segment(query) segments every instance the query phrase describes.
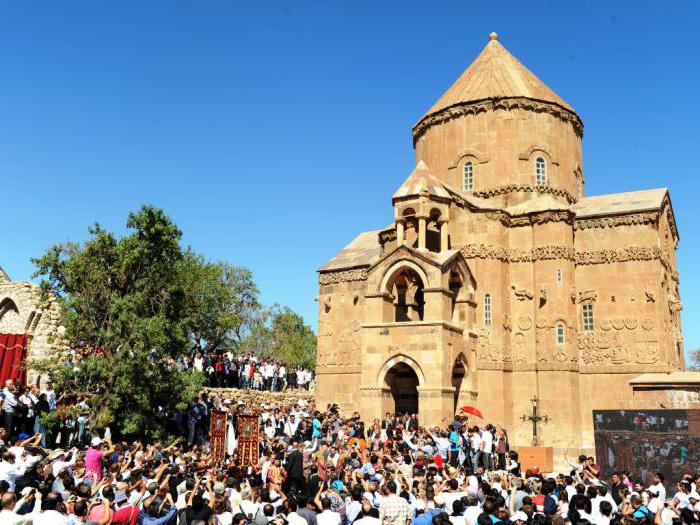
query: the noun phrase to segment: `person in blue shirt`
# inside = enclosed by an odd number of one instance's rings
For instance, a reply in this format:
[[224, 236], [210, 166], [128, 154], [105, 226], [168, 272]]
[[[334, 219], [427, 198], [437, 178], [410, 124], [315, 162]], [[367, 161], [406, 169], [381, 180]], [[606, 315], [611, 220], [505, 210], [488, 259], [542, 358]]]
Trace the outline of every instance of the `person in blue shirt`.
[[459, 466], [459, 446], [460, 438], [458, 433], [453, 425], [449, 425], [448, 428], [449, 433], [450, 453], [449, 462], [451, 466], [455, 467], [455, 468]]

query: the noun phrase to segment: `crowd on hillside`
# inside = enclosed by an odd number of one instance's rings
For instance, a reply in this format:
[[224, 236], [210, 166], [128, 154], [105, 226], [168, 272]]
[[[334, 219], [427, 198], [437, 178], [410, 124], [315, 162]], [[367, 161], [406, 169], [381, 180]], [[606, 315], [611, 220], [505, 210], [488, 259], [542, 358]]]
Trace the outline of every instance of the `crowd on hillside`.
[[[22, 391], [9, 381], [2, 391], [5, 428], [0, 433], [0, 524], [69, 525], [83, 524], [176, 525], [410, 525], [557, 525], [566, 523], [581, 525], [697, 523], [700, 515], [700, 478], [690, 472], [679, 480], [664, 480], [660, 473], [648, 484], [621, 471], [604, 480], [593, 457], [580, 456], [562, 473], [522, 471], [517, 453], [510, 449], [507, 430], [461, 417], [442, 427], [424, 426], [416, 414], [399, 416], [387, 413], [384, 418], [365, 422], [356, 414], [340, 414], [335, 405], [322, 410], [302, 400], [289, 406], [250, 407], [236, 401], [202, 393], [189, 410], [199, 415], [202, 429], [206, 428], [213, 408], [228, 411], [227, 459], [221, 464], [213, 460], [205, 431], [168, 443], [113, 440], [105, 429], [84, 428], [87, 445], [73, 445], [70, 432], [53, 437], [55, 444], [47, 444], [41, 431], [26, 435], [31, 418], [14, 412], [22, 396], [35, 396], [44, 407], [57, 401], [52, 389]], [[240, 465], [235, 432], [237, 417], [258, 408], [261, 437], [256, 465]]]
[[295, 366], [290, 366], [280, 361], [260, 359], [252, 354], [244, 355], [236, 355], [231, 351], [212, 353], [198, 351], [189, 359], [182, 360], [179, 364], [185, 368], [194, 368], [205, 373], [207, 380], [207, 386], [215, 388], [236, 388], [258, 390], [279, 391], [300, 389], [305, 390], [313, 389], [315, 381], [314, 373], [310, 370]]

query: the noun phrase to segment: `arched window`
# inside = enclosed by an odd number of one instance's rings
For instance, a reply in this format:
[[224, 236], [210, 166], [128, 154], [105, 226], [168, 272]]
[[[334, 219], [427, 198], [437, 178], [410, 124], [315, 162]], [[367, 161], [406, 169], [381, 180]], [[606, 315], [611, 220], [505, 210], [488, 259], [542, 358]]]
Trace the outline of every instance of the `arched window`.
[[467, 161], [464, 165], [463, 170], [463, 183], [462, 185], [463, 191], [474, 191], [474, 170], [472, 162]]
[[541, 157], [536, 158], [536, 186], [546, 186], [547, 184], [546, 161]]
[[488, 292], [484, 296], [484, 323], [485, 327], [491, 327], [491, 321], [492, 317], [491, 312], [491, 296]]
[[563, 324], [559, 323], [556, 327], [556, 341], [558, 345], [564, 345], [565, 343], [565, 327]]

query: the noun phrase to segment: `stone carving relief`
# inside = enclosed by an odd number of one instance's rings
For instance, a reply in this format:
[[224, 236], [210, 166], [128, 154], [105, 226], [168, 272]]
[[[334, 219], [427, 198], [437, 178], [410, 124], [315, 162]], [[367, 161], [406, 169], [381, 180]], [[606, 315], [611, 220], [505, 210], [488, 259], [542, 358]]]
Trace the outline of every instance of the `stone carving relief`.
[[506, 362], [511, 361], [517, 364], [522, 364], [527, 362], [527, 359], [525, 347], [525, 335], [522, 333], [516, 333], [514, 336], [514, 344], [515, 350], [511, 359], [510, 355], [508, 361], [504, 358]]
[[359, 354], [360, 348], [359, 338], [361, 326], [358, 320], [353, 320], [348, 328], [341, 332], [338, 338], [339, 350], [337, 365], [344, 366], [355, 363]]
[[578, 293], [578, 304], [589, 304], [597, 301], [597, 294], [595, 290], [587, 290]]
[[503, 354], [498, 346], [491, 341], [491, 335], [489, 331], [481, 329], [479, 333], [477, 342], [478, 352], [478, 358], [480, 361], [495, 362], [499, 362], [503, 360]]
[[656, 301], [654, 293], [648, 289], [645, 290], [646, 301], [652, 303], [653, 303]]
[[347, 270], [335, 272], [321, 273], [319, 276], [319, 284], [322, 285], [335, 284], [352, 281], [361, 281], [367, 279], [367, 269], [354, 269], [352, 270]]
[[481, 190], [473, 192], [474, 196], [485, 198], [490, 198], [501, 195], [513, 193], [528, 193], [547, 194], [565, 198], [569, 204], [574, 204], [577, 200], [576, 196], [565, 190], [548, 186], [542, 186], [518, 184], [511, 184]]
[[511, 321], [510, 317], [508, 313], [503, 313], [502, 323], [504, 330], [509, 331], [512, 329]]
[[592, 251], [576, 252], [575, 261], [577, 265], [602, 264], [619, 262], [638, 261], [647, 261], [660, 259], [660, 249], [655, 246], [651, 247], [630, 247], [618, 249], [607, 249]]
[[532, 319], [528, 316], [521, 316], [518, 320], [518, 328], [522, 331], [528, 331], [532, 326]]
[[547, 290], [546, 286], [542, 285], [540, 288], [539, 295], [539, 303], [541, 307], [547, 300]]
[[533, 293], [525, 289], [520, 289], [515, 284], [510, 287], [513, 289], [515, 297], [520, 301], [528, 300], [532, 300], [534, 296]]
[[644, 320], [643, 318], [641, 325], [644, 330], [652, 330], [654, 327], [654, 320], [651, 318], [645, 318]]
[[659, 247], [633, 247], [577, 252], [571, 247], [558, 245], [548, 245], [536, 247], [531, 250], [510, 249], [495, 245], [475, 244], [465, 244], [460, 250], [465, 258], [493, 259], [503, 262], [531, 262], [543, 260], [554, 260], [558, 259], [574, 261], [577, 265], [584, 265], [603, 264], [619, 262], [659, 260], [661, 256]]
[[700, 392], [688, 390], [669, 390], [666, 392], [668, 401], [674, 408], [689, 408], [693, 405], [700, 403]]
[[594, 228], [609, 228], [621, 226], [650, 224], [656, 222], [658, 215], [655, 213], [644, 213], [613, 217], [607, 217], [601, 218], [576, 220], [574, 223], [574, 230], [580, 230]]

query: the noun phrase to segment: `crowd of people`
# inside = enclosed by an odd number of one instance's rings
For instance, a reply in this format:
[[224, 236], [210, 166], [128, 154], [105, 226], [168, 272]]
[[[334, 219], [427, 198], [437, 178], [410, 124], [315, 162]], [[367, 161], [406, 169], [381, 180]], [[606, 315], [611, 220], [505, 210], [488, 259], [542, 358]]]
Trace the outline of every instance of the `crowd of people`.
[[289, 366], [282, 362], [278, 361], [260, 359], [252, 354], [236, 356], [231, 350], [217, 353], [210, 353], [197, 351], [190, 359], [186, 359], [177, 364], [185, 368], [191, 367], [203, 372], [206, 376], [207, 386], [215, 388], [236, 388], [252, 390], [282, 391], [299, 389], [304, 390], [313, 389], [315, 378], [312, 371], [301, 367]]
[[[106, 430], [86, 428], [88, 446], [48, 445], [41, 431], [27, 436], [29, 420], [10, 416], [0, 438], [0, 524], [71, 525], [81, 524], [208, 525], [410, 525], [555, 525], [567, 523], [581, 525], [697, 523], [700, 512], [700, 477], [690, 473], [668, 483], [660, 472], [648, 483], [618, 471], [605, 481], [593, 457], [565, 458], [569, 465], [563, 473], [547, 473], [532, 469], [522, 471], [517, 452], [511, 450], [506, 429], [460, 417], [444, 427], [423, 425], [418, 415], [389, 415], [365, 423], [358, 414], [341, 414], [335, 405], [322, 410], [302, 400], [289, 406], [259, 407], [260, 439], [259, 453], [253, 465], [241, 465], [235, 428], [238, 417], [254, 409], [238, 401], [203, 393], [194, 404], [204, 428], [214, 408], [228, 412], [227, 454], [224, 461], [215, 460], [205, 432], [169, 443], [112, 440]], [[10, 382], [3, 391], [5, 410], [22, 396]], [[50, 389], [37, 392], [30, 388], [31, 395], [47, 402], [55, 397]]]

